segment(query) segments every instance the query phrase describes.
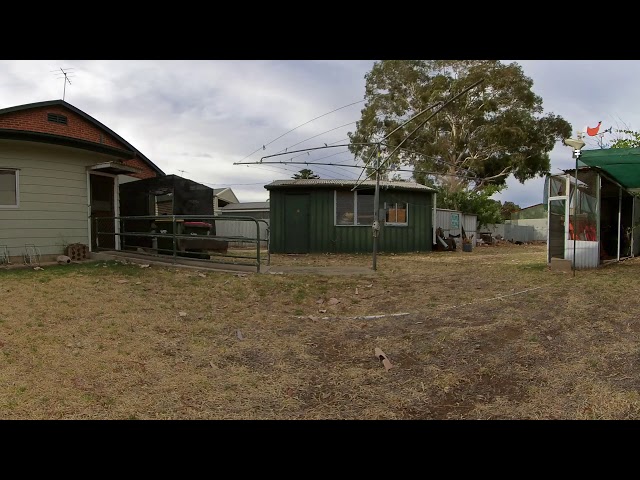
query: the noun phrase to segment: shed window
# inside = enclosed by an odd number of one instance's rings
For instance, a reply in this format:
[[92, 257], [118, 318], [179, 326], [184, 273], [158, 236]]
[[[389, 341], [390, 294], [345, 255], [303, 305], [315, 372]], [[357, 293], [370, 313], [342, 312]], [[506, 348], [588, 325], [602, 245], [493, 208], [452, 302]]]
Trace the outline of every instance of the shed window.
[[17, 170], [11, 169], [0, 169], [0, 208], [17, 208], [19, 205], [19, 194], [18, 181], [19, 175]]
[[408, 204], [405, 202], [397, 202], [395, 203], [385, 203], [385, 223], [395, 225], [408, 225]]
[[51, 122], [60, 124], [67, 125], [68, 121], [66, 116], [60, 114], [52, 113], [48, 113], [47, 116], [48, 121]]
[[374, 218], [374, 192], [357, 191], [353, 192], [349, 191], [335, 191], [335, 225], [364, 225], [372, 226]]

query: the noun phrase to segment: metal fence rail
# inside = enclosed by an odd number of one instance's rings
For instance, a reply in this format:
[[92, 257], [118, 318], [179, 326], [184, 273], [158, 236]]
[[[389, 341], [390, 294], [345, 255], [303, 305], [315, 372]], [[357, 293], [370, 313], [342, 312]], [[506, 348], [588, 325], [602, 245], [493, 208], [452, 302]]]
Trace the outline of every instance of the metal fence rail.
[[[154, 255], [160, 257], [172, 257], [175, 264], [179, 257], [193, 258], [214, 263], [252, 265], [260, 272], [260, 267], [266, 256], [266, 264], [270, 265], [270, 231], [268, 221], [248, 217], [232, 216], [164, 215], [158, 216], [130, 216], [96, 217], [92, 219], [95, 235], [95, 248], [99, 251], [112, 250], [129, 251]], [[246, 235], [217, 235], [217, 227], [225, 224], [225, 222], [246, 223]]]

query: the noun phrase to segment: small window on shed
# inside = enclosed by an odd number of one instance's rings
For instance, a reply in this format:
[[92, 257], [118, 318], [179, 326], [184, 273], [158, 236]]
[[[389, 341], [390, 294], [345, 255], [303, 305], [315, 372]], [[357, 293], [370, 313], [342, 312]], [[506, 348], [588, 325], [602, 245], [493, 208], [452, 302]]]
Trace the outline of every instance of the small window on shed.
[[48, 113], [47, 116], [48, 121], [51, 122], [60, 124], [67, 125], [68, 121], [67, 117], [63, 115], [54, 113]]

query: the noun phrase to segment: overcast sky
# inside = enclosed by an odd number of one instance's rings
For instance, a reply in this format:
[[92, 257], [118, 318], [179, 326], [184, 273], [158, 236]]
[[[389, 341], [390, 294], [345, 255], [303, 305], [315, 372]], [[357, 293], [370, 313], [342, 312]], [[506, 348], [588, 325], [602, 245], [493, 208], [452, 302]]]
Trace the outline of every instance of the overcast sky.
[[[112, 129], [169, 174], [177, 174], [215, 188], [231, 187], [241, 202], [264, 201], [269, 197], [264, 185], [276, 179], [287, 179], [306, 166], [277, 164], [237, 165], [233, 162], [258, 162], [261, 156], [283, 151], [345, 143], [348, 131], [353, 131], [363, 106], [365, 75], [375, 62], [369, 60], [249, 61], [186, 60], [182, 61], [143, 61], [13, 60], [0, 62], [0, 108], [63, 98], [63, 77], [54, 73], [61, 67], [70, 72], [71, 85], [66, 85], [65, 100]], [[533, 81], [533, 91], [542, 97], [544, 111], [562, 115], [577, 130], [603, 122], [601, 131], [609, 127], [637, 129], [640, 122], [635, 100], [640, 94], [636, 79], [640, 73], [640, 61], [535, 60], [517, 61]], [[542, 201], [542, 178], [522, 183], [509, 178], [508, 188], [493, 198], [516, 203], [525, 207]], [[353, 165], [353, 158], [343, 147], [305, 154], [295, 159]], [[558, 144], [551, 154], [552, 171], [574, 166], [570, 148]], [[311, 166], [312, 170], [324, 178], [355, 178], [361, 173], [358, 169]], [[314, 118], [354, 102], [360, 102], [303, 125]], [[284, 161], [294, 156], [284, 155], [269, 160]], [[594, 140], [589, 138], [587, 148], [597, 148]]]

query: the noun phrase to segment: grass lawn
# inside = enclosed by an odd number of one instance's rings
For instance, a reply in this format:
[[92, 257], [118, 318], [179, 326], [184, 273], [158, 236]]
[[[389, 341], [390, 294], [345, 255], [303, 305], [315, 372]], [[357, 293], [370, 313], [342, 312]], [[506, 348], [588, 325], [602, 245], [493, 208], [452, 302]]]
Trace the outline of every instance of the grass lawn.
[[[367, 275], [239, 274], [104, 262], [47, 267], [43, 270], [0, 270], [0, 419], [601, 419], [640, 419], [640, 290], [640, 260], [634, 259], [596, 270], [561, 273], [549, 272], [545, 261], [546, 245], [478, 247], [472, 252], [378, 255], [378, 270]], [[271, 255], [271, 265], [371, 266], [371, 255]], [[376, 347], [384, 352], [393, 366], [388, 372], [374, 353]]]

